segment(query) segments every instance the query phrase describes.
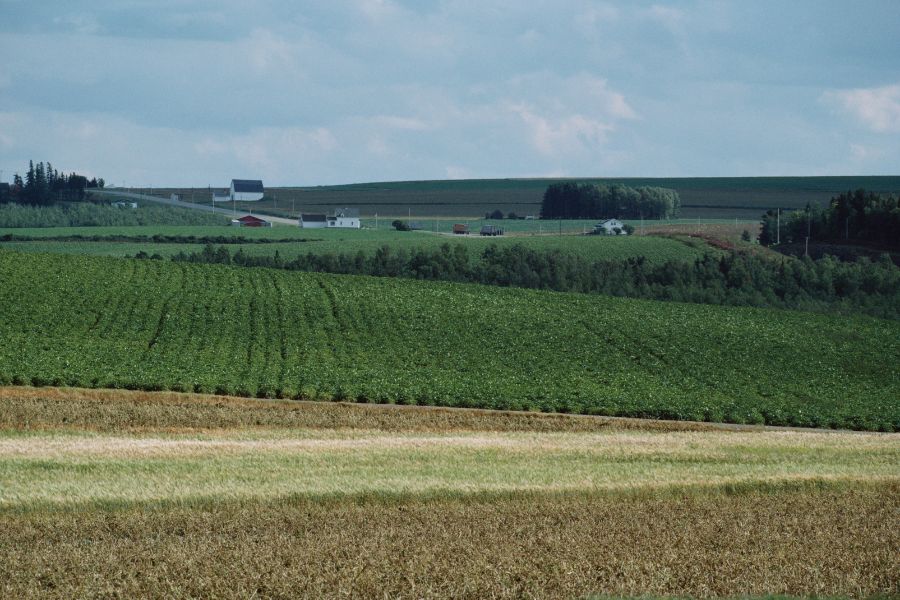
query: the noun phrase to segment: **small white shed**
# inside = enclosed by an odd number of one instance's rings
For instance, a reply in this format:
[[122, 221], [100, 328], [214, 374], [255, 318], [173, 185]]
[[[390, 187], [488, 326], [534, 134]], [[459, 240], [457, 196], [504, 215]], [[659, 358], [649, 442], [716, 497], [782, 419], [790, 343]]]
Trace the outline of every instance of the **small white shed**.
[[627, 234], [624, 228], [624, 223], [617, 219], [607, 219], [595, 225], [594, 229], [594, 233], [598, 234], [615, 235], [627, 235]]

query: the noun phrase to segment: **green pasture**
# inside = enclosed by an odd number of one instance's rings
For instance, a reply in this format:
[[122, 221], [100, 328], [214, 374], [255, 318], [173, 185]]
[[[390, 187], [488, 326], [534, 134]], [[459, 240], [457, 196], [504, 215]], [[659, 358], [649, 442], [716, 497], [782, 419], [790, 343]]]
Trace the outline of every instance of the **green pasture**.
[[[272, 256], [277, 252], [284, 260], [307, 254], [355, 254], [360, 251], [369, 256], [386, 244], [395, 250], [411, 251], [436, 249], [445, 244], [462, 245], [473, 255], [478, 255], [491, 244], [503, 247], [519, 244], [534, 250], [553, 251], [575, 254], [594, 260], [621, 260], [643, 256], [649, 261], [662, 263], [668, 260], [694, 260], [712, 249], [701, 242], [689, 243], [667, 238], [648, 236], [583, 236], [577, 235], [509, 237], [452, 236], [421, 232], [400, 232], [392, 230], [318, 230], [302, 230], [287, 228], [274, 228], [268, 231], [274, 241], [269, 243], [228, 244], [229, 249], [235, 251], [239, 248], [246, 254], [256, 256]], [[0, 248], [25, 252], [43, 252], [123, 257], [134, 256], [140, 252], [168, 257], [181, 252], [189, 254], [203, 250], [204, 242], [187, 242], [185, 237], [179, 237], [176, 243], [120, 241], [57, 241], [52, 238], [22, 242], [0, 242]], [[225, 230], [225, 232], [243, 236], [245, 232], [253, 232], [246, 239], [258, 239], [257, 229]], [[180, 229], [164, 235], [182, 235]], [[293, 238], [282, 233], [299, 236], [299, 231], [304, 236]], [[220, 230], [206, 235], [221, 235]], [[104, 231], [92, 235], [106, 235]], [[118, 235], [130, 235], [119, 231]]]

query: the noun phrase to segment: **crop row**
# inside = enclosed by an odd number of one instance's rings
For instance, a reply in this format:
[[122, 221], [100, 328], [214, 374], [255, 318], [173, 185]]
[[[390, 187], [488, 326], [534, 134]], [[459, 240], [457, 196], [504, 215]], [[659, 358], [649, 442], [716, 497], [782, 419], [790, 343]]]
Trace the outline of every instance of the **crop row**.
[[0, 383], [197, 391], [251, 396], [552, 411], [729, 422], [900, 430], [900, 324], [875, 319], [834, 317], [796, 312], [680, 304], [486, 287], [164, 262], [18, 253], [0, 250]]

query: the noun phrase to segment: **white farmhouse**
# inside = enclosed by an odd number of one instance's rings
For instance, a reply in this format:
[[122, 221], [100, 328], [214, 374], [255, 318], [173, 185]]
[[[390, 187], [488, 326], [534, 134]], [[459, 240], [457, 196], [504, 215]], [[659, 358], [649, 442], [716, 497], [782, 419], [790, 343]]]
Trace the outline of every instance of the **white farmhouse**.
[[627, 235], [627, 234], [624, 228], [624, 223], [617, 219], [607, 219], [595, 225], [594, 230], [594, 234], [619, 235]]
[[327, 217], [327, 228], [354, 228], [359, 229], [360, 225], [359, 210], [350, 208], [341, 208], [335, 210], [333, 215]]
[[232, 179], [230, 188], [231, 200], [238, 201], [258, 201], [262, 199], [264, 195], [264, 188], [261, 180], [246, 180]]

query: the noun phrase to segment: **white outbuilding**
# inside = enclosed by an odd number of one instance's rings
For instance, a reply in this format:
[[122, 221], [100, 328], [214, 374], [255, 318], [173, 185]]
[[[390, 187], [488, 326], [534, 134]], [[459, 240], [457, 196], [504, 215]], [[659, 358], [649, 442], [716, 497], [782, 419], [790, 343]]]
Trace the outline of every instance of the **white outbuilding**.
[[624, 228], [624, 223], [617, 219], [607, 219], [595, 225], [594, 230], [594, 234], [619, 235], [627, 235], [627, 234]]
[[299, 220], [299, 227], [308, 229], [325, 228], [327, 218], [325, 214], [301, 213]]
[[218, 190], [214, 189], [211, 191], [212, 197], [212, 203], [221, 202], [231, 202], [231, 194], [230, 190]]

